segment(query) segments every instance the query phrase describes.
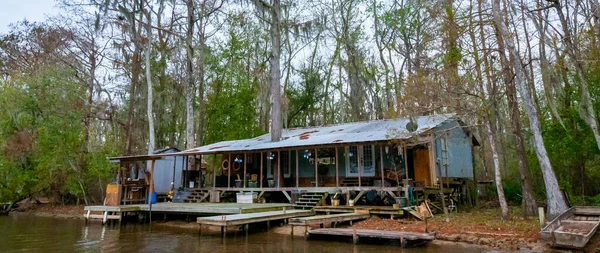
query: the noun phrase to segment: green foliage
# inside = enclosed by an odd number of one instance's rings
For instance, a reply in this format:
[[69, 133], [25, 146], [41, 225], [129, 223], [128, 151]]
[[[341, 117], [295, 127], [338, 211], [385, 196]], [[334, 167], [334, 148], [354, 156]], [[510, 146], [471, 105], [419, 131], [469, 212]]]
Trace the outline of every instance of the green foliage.
[[85, 114], [83, 103], [85, 96], [85, 88], [78, 81], [74, 80], [72, 72], [62, 69], [47, 69], [44, 73], [0, 86], [0, 107], [6, 108], [0, 112], [0, 142], [3, 151], [0, 157], [0, 201], [13, 201], [39, 193], [44, 193], [59, 197], [65, 196], [84, 197], [83, 193], [91, 184], [87, 182], [98, 182], [98, 178], [106, 177], [108, 171], [105, 163], [99, 162], [97, 156], [103, 152], [84, 154], [84, 128], [82, 120]]
[[261, 133], [257, 118], [256, 101], [259, 85], [258, 79], [252, 76], [244, 65], [249, 54], [249, 42], [243, 33], [240, 38], [240, 36], [232, 31], [229, 35], [228, 41], [220, 47], [218, 52], [209, 60], [209, 64], [219, 73], [209, 85], [207, 97], [206, 112], [206, 128], [205, 143], [212, 143], [224, 140], [240, 139], [253, 137]]

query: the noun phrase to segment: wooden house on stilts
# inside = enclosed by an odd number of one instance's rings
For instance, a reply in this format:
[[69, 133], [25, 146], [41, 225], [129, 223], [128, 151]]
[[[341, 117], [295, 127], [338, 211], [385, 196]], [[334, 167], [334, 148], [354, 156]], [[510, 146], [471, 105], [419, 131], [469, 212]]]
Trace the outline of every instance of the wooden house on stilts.
[[[418, 116], [412, 120], [405, 118], [349, 123], [316, 127], [283, 129], [281, 141], [272, 142], [268, 134], [249, 139], [224, 141], [176, 153], [171, 155], [194, 157], [211, 156], [213, 172], [206, 181], [212, 182], [202, 189], [216, 196], [222, 196], [224, 192], [238, 193], [245, 192], [265, 193], [282, 192], [271, 196], [284, 196], [283, 201], [297, 202], [293, 193], [336, 193], [346, 199], [359, 199], [363, 195], [370, 204], [384, 199], [388, 196], [409, 196], [419, 198], [428, 198], [435, 197], [441, 183], [449, 194], [454, 194], [455, 202], [474, 201], [473, 195], [475, 191], [472, 149], [478, 142], [460, 120], [453, 114]], [[218, 197], [211, 197], [212, 201], [218, 201]], [[409, 188], [412, 193], [407, 195]]]

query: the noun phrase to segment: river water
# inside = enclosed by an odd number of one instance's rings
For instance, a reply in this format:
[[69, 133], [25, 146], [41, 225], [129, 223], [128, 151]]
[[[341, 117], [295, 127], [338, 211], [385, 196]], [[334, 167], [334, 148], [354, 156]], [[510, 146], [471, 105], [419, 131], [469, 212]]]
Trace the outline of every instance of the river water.
[[125, 252], [129, 253], [138, 252], [209, 252], [213, 253], [222, 252], [248, 253], [267, 252], [304, 252], [309, 253], [332, 252], [396, 252], [411, 253], [415, 252], [440, 253], [485, 252], [481, 249], [471, 246], [431, 244], [427, 247], [402, 249], [396, 245], [362, 244], [354, 245], [350, 242], [307, 240], [299, 236], [293, 237], [271, 231], [267, 232], [253, 232], [246, 237], [244, 233], [231, 234], [224, 240], [220, 237], [218, 232], [199, 235], [198, 231], [153, 225], [151, 232], [149, 225], [128, 224], [120, 227], [116, 226], [103, 226], [97, 222], [92, 222], [86, 225], [84, 220], [58, 218], [19, 214], [12, 214], [8, 216], [0, 216], [0, 252]]

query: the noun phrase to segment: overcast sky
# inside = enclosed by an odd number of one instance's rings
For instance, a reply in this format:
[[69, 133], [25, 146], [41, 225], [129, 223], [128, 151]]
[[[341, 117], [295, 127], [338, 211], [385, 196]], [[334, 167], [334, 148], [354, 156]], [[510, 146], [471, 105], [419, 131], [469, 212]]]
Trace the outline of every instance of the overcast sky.
[[30, 21], [44, 21], [46, 16], [56, 14], [59, 10], [54, 6], [56, 5], [55, 0], [0, 0], [0, 34], [6, 34], [9, 30], [9, 24], [26, 19]]

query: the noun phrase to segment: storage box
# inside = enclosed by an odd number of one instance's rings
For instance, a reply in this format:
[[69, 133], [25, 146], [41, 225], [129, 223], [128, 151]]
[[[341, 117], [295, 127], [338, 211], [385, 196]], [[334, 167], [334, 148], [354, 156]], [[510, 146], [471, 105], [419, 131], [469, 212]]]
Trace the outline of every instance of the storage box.
[[243, 193], [236, 193], [236, 202], [239, 203], [249, 203], [249, 204], [258, 202], [257, 201], [257, 193], [253, 192], [247, 192]]

